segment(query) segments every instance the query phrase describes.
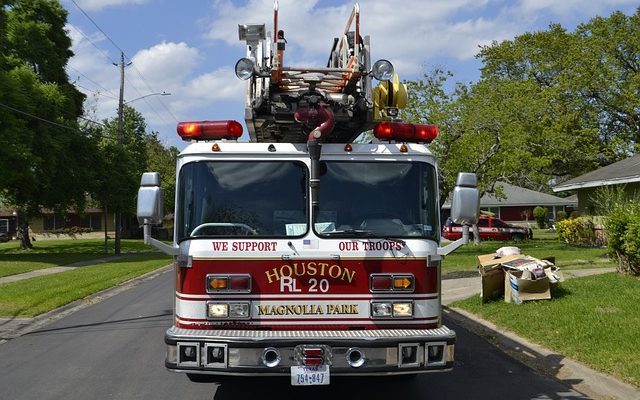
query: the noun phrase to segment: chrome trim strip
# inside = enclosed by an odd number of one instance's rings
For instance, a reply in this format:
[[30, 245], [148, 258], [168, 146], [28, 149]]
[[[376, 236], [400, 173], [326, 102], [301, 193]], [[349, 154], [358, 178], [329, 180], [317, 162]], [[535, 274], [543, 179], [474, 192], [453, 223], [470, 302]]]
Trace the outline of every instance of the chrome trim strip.
[[173, 326], [166, 331], [166, 336], [174, 340], [211, 340], [233, 342], [247, 342], [258, 343], [282, 340], [302, 340], [306, 342], [323, 339], [328, 340], [350, 340], [357, 339], [366, 340], [371, 342], [384, 341], [391, 339], [398, 339], [416, 341], [435, 338], [450, 339], [455, 339], [455, 332], [445, 326], [434, 329], [389, 329], [346, 331], [318, 331], [312, 330], [290, 331], [237, 330], [195, 330], [179, 328]]
[[[378, 292], [374, 293], [350, 294], [338, 294], [306, 295], [302, 294], [298, 295], [285, 294], [281, 295], [277, 294], [272, 295], [266, 294], [243, 295], [242, 298], [252, 299], [273, 300], [284, 299], [291, 300], [292, 298], [299, 299], [381, 299], [390, 297], [399, 298], [434, 298], [439, 297], [439, 292], [425, 293], [411, 293], [385, 292]], [[175, 291], [175, 295], [179, 298], [201, 300], [216, 299], [238, 299], [239, 295], [224, 295], [218, 294], [214, 295], [200, 294], [186, 294]]]
[[[385, 319], [365, 320], [336, 319], [334, 320], [300, 320], [296, 319], [282, 320], [250, 320], [252, 321], [238, 319], [237, 322], [246, 325], [253, 326], [298, 325], [325, 325], [329, 324], [336, 325], [396, 325], [400, 324], [407, 325], [423, 325], [429, 323], [433, 323], [438, 321], [439, 317], [432, 317], [430, 318], [422, 318], [418, 320], [414, 320], [405, 318], [389, 318]], [[221, 319], [217, 320], [200, 320], [194, 321], [186, 320], [176, 317], [177, 321], [183, 325], [204, 325], [213, 326], [232, 323], [233, 321]]]

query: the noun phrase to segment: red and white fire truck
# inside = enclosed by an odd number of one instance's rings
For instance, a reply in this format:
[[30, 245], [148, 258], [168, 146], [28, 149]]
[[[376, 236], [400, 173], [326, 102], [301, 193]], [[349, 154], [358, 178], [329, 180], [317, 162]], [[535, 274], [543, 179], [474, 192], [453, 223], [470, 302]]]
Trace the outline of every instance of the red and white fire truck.
[[[158, 173], [144, 173], [138, 197], [138, 217], [145, 230], [145, 240], [175, 257], [175, 324], [165, 334], [167, 369], [186, 373], [194, 381], [210, 375], [289, 375], [292, 385], [328, 385], [332, 376], [409, 374], [452, 369], [456, 334], [442, 324], [441, 309], [440, 263], [443, 256], [468, 241], [468, 235], [446, 247], [438, 247], [441, 233], [436, 160], [425, 145], [437, 136], [436, 126], [404, 123], [397, 119], [399, 109], [406, 101], [406, 88], [400, 84], [390, 62], [382, 60], [370, 66], [368, 37], [359, 36], [359, 5], [355, 6], [343, 34], [335, 40], [326, 67], [284, 67], [285, 34], [277, 28], [278, 6], [275, 2], [273, 36], [261, 25], [239, 25], [239, 37], [247, 43], [247, 56], [236, 63], [236, 76], [247, 81], [246, 123], [250, 142], [240, 142], [244, 127], [237, 121], [204, 121], [179, 123], [178, 134], [190, 143], [179, 155], [177, 165], [174, 238], [171, 246], [150, 237], [151, 225], [162, 221], [162, 194]], [[452, 217], [459, 224], [476, 223], [479, 205], [475, 174], [460, 174], [453, 198]], [[373, 90], [372, 77], [381, 83]], [[356, 139], [368, 130], [366, 139]]]

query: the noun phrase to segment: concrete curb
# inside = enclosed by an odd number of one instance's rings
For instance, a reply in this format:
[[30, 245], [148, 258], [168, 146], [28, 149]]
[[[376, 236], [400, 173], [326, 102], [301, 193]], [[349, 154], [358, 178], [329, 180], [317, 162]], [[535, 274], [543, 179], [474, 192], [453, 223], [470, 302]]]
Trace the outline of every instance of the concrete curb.
[[493, 324], [461, 309], [443, 306], [443, 313], [453, 321], [488, 341], [512, 357], [529, 366], [540, 373], [550, 376], [569, 386], [575, 390], [597, 400], [630, 399], [640, 399], [640, 389], [618, 380], [613, 377], [594, 370], [576, 361], [554, 352]]
[[32, 318], [0, 318], [0, 345], [14, 338], [27, 334], [36, 330], [43, 326], [103, 300], [107, 299], [167, 272], [173, 270], [173, 265], [170, 264], [137, 277], [121, 283], [115, 286], [93, 294], [48, 312]]

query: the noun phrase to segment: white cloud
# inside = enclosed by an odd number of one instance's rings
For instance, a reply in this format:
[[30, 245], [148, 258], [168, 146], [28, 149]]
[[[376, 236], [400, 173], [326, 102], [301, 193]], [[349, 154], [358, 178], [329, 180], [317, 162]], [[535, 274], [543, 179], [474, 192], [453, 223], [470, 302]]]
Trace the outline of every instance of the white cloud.
[[182, 83], [188, 78], [195, 67], [202, 60], [198, 50], [190, 47], [184, 42], [179, 43], [163, 42], [150, 48], [141, 50], [132, 57], [132, 62], [135, 70], [132, 74], [138, 83], [144, 83], [138, 73], [139, 71], [146, 81], [153, 82], [154, 89], [163, 90], [174, 89], [176, 85]]
[[[402, 75], [419, 73], [422, 63], [432, 58], [450, 57], [462, 60], [472, 59], [478, 50], [478, 45], [486, 43], [495, 37], [511, 37], [517, 26], [512, 23], [506, 23], [479, 17], [459, 17], [491, 5], [491, 0], [420, 0], [386, 1], [362, 0], [360, 4], [361, 34], [371, 36], [372, 59], [387, 58], [397, 66], [404, 66], [399, 70]], [[279, 10], [279, 29], [284, 29], [288, 42], [284, 62], [302, 59], [311, 60], [322, 65], [328, 57], [333, 38], [342, 33], [353, 6], [350, 2], [340, 6], [322, 7], [322, 3], [317, 1], [302, 2], [293, 0], [281, 0]], [[259, 15], [260, 21], [266, 23], [268, 30], [272, 30], [272, 2], [268, 0], [251, 0], [239, 7], [228, 2], [218, 3], [218, 16], [211, 24], [206, 38], [220, 41], [241, 48], [243, 44], [238, 40], [237, 23], [254, 23]]]
[[624, 6], [637, 5], [637, 0], [601, 0], [597, 1], [571, 0], [522, 0], [520, 6], [524, 13], [538, 13], [548, 11], [554, 15], [560, 17], [564, 17], [576, 15], [587, 15], [591, 16], [602, 13], [606, 8]]
[[207, 99], [213, 101], [224, 101], [228, 100], [243, 101], [245, 92], [246, 82], [241, 80], [236, 77], [232, 68], [222, 68], [218, 70], [201, 75], [190, 81], [186, 89], [190, 96], [200, 99]]
[[[511, 38], [527, 31], [538, 29], [540, 21], [546, 21], [544, 28], [556, 17], [569, 15], [573, 18], [587, 20], [603, 10], [620, 5], [630, 5], [638, 0], [594, 0], [587, 2], [580, 0], [521, 0], [516, 3], [509, 0], [360, 0], [361, 34], [371, 36], [372, 59], [386, 58], [394, 62], [402, 76], [413, 75], [420, 72], [423, 64], [429, 60], [446, 58], [470, 62], [478, 52], [480, 46]], [[338, 6], [325, 6], [319, 1], [281, 0], [279, 10], [279, 28], [284, 29], [288, 42], [285, 54], [285, 63], [301, 59], [313, 60], [321, 65], [326, 61], [333, 38], [342, 32], [353, 5], [350, 1]], [[206, 37], [239, 48], [243, 45], [238, 39], [237, 28], [238, 23], [265, 23], [269, 32], [272, 28], [272, 0], [251, 0], [239, 6], [227, 1], [216, 2], [217, 17], [210, 24]]]
[[111, 6], [119, 6], [137, 4], [144, 4], [149, 0], [77, 0], [77, 2], [84, 10], [89, 11], [98, 11]]

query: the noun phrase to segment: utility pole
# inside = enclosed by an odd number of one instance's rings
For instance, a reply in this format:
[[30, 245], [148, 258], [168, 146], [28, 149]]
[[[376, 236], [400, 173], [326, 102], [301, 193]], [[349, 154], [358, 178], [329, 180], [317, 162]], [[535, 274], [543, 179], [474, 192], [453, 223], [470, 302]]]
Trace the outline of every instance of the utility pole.
[[[117, 133], [118, 147], [122, 150], [123, 144], [123, 123], [124, 101], [124, 69], [125, 67], [124, 54], [122, 51], [119, 65], [120, 73], [120, 84], [118, 112], [118, 120]], [[119, 206], [114, 210], [115, 226], [115, 238], [114, 253], [117, 255], [121, 254], [121, 241], [122, 219], [122, 214]]]

